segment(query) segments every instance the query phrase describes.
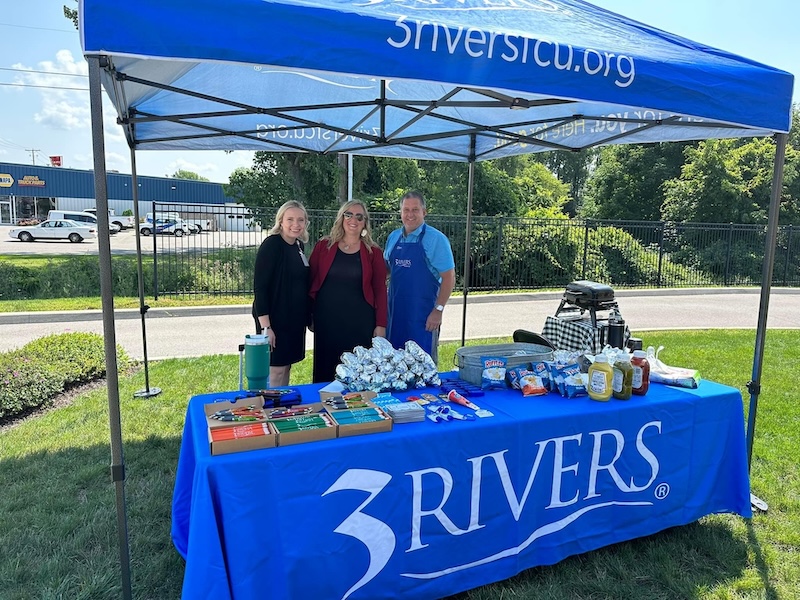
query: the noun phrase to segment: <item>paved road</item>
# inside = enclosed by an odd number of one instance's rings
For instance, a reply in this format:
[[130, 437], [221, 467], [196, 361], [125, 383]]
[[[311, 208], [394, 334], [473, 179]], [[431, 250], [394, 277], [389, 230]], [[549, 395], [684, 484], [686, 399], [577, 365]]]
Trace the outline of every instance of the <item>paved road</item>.
[[[701, 289], [683, 290], [621, 290], [616, 293], [620, 311], [633, 331], [668, 329], [727, 328], [756, 328], [760, 295], [757, 289], [728, 288], [716, 290]], [[235, 354], [245, 335], [254, 329], [248, 306], [170, 309], [150, 309], [146, 319], [148, 359], [217, 354]], [[547, 316], [554, 314], [560, 299], [559, 293], [534, 293], [469, 297], [467, 305], [466, 338], [471, 339], [510, 335], [515, 329], [522, 328], [540, 332]], [[10, 350], [49, 333], [72, 331], [102, 332], [101, 311], [83, 311], [67, 313], [0, 313], [0, 351]], [[773, 328], [800, 328], [800, 289], [772, 289], [768, 325]], [[143, 358], [143, 341], [141, 320], [137, 310], [121, 310], [116, 313], [115, 330], [117, 340], [132, 357]], [[442, 341], [461, 340], [463, 304], [460, 298], [453, 298], [444, 313]], [[310, 333], [306, 342], [310, 349], [312, 340]]]
[[[151, 259], [155, 244], [161, 252], [167, 251], [171, 253], [206, 251], [210, 249], [250, 246], [254, 247], [260, 244], [266, 232], [205, 231], [201, 233], [176, 237], [172, 235], [140, 236], [140, 242], [145, 262]], [[78, 255], [98, 255], [98, 239], [86, 240], [81, 243], [72, 243], [67, 240], [59, 240], [23, 242], [8, 235], [11, 226], [0, 226], [0, 255], [63, 255], [67, 256]], [[110, 236], [111, 254], [116, 255], [136, 255], [136, 236], [134, 230], [129, 229]]]

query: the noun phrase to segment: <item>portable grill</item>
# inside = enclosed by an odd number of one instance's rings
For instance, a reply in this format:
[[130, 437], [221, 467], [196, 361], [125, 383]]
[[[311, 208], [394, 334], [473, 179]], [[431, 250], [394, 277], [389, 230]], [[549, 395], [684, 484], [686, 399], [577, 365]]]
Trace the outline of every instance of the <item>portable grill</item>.
[[586, 280], [570, 282], [566, 288], [559, 306], [556, 311], [555, 316], [563, 312], [578, 311], [582, 314], [586, 311], [590, 312], [592, 326], [597, 328], [597, 311], [606, 311], [618, 308], [613, 289], [608, 285]]

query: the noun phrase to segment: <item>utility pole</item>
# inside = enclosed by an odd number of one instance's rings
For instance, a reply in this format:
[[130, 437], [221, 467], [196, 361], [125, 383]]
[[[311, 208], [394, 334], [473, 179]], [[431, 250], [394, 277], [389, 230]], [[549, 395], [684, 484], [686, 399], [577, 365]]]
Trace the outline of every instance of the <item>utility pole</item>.
[[28, 149], [24, 150], [27, 151], [31, 153], [32, 163], [35, 167], [35, 153], [40, 151], [40, 149]]

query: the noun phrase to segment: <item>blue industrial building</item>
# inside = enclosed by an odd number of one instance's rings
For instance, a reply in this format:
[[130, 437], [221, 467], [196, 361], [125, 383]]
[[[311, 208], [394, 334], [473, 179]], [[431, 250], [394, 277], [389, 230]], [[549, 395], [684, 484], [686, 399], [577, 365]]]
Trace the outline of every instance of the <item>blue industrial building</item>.
[[[93, 171], [70, 169], [66, 168], [5, 163], [0, 162], [0, 224], [14, 224], [22, 220], [31, 219], [44, 220], [51, 209], [68, 210], [82, 210], [95, 207]], [[198, 205], [206, 205], [212, 211], [215, 206], [222, 206], [235, 202], [224, 194], [222, 184], [183, 179], [137, 176], [139, 205], [139, 212], [143, 215], [151, 210], [152, 202], [157, 202], [192, 205], [192, 211], [198, 211]], [[132, 179], [130, 174], [108, 173], [108, 191], [109, 207], [120, 215], [126, 210], [133, 210]]]

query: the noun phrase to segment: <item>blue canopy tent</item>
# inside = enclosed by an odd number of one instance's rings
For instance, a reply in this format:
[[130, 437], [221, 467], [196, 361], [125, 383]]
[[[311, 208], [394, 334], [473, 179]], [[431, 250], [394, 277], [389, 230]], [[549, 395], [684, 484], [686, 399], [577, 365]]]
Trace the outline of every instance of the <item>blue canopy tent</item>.
[[[107, 199], [102, 122], [101, 86], [112, 101], [130, 147], [135, 177], [135, 150], [203, 149], [328, 152], [468, 162], [469, 168], [468, 220], [471, 211], [474, 162], [517, 154], [555, 150], [578, 150], [599, 145], [775, 135], [777, 146], [754, 359], [747, 436], [751, 453], [763, 355], [786, 136], [789, 132], [793, 75], [662, 31], [578, 0], [171, 0], [141, 0], [132, 4], [108, 0], [81, 0], [80, 11], [81, 39], [89, 66], [96, 187], [100, 227], [107, 228]], [[124, 590], [130, 593], [124, 499], [124, 479], [108, 236], [99, 238], [112, 445], [112, 477], [116, 484]], [[465, 295], [468, 288], [468, 251], [464, 268]]]

